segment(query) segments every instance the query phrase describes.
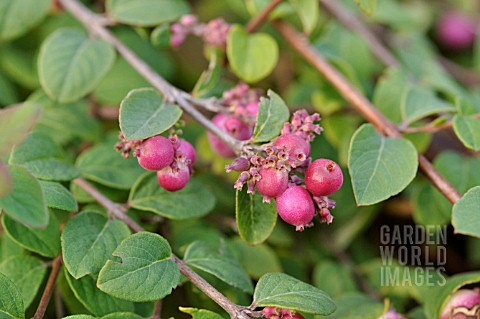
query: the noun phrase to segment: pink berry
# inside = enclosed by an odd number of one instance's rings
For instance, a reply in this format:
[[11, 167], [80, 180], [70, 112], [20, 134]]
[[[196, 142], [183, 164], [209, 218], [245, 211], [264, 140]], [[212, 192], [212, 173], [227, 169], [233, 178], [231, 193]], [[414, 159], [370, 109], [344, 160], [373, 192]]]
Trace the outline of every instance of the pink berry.
[[175, 151], [175, 156], [180, 157], [178, 156], [182, 156], [189, 160], [188, 162], [188, 166], [191, 170], [195, 162], [196, 158], [196, 152], [193, 146], [187, 141], [183, 139], [179, 139], [178, 144], [178, 146]]
[[[476, 307], [476, 315], [480, 314], [480, 291], [478, 290], [461, 289], [455, 292], [450, 298], [443, 309], [441, 316], [441, 319], [466, 318], [470, 318], [465, 315], [463, 316], [461, 315], [462, 311], [465, 311], [466, 309], [457, 309], [461, 307], [470, 310]], [[474, 314], [471, 318], [476, 318]], [[459, 314], [455, 316], [456, 313], [460, 313]]]
[[[223, 131], [228, 133], [239, 140], [245, 140], [249, 139], [252, 135], [252, 131], [248, 125], [244, 123], [239, 119], [233, 116], [222, 113], [219, 113], [212, 118], [212, 122]], [[234, 151], [225, 144], [222, 140], [212, 133], [209, 132], [207, 133], [210, 144], [212, 148], [215, 152], [223, 157], [227, 158], [235, 156]]]
[[274, 198], [281, 195], [287, 188], [288, 184], [288, 174], [286, 171], [278, 170], [272, 167], [267, 168], [263, 167], [259, 171], [260, 176], [261, 176], [260, 180], [256, 182], [256, 187], [259, 193], [264, 196], [271, 198]]
[[439, 41], [445, 48], [455, 50], [462, 50], [471, 47], [475, 39], [475, 35], [476, 25], [474, 21], [463, 15], [457, 12], [451, 11], [442, 15], [436, 27], [436, 34]]
[[269, 318], [277, 315], [277, 311], [275, 307], [265, 307], [262, 311], [264, 317]]
[[307, 169], [305, 176], [305, 183], [306, 187], [313, 195], [318, 196], [326, 196], [330, 195], [334, 193], [340, 189], [343, 183], [343, 175], [341, 170], [338, 164], [331, 160], [322, 158], [318, 159], [311, 163]]
[[315, 209], [313, 201], [307, 190], [300, 186], [294, 186], [287, 188], [283, 194], [276, 199], [276, 208], [281, 218], [288, 223], [295, 226], [297, 231], [302, 231], [305, 227], [310, 225], [315, 215]]
[[138, 161], [139, 165], [148, 170], [156, 171], [160, 170], [169, 165], [173, 162], [174, 156], [174, 150], [172, 144], [169, 139], [162, 136], [155, 136], [144, 140], [135, 152], [135, 156], [137, 156]]
[[280, 136], [275, 140], [274, 145], [278, 148], [285, 148], [289, 155], [291, 159], [295, 160], [299, 160], [302, 162], [306, 160], [310, 153], [310, 144], [302, 138], [294, 134], [286, 134]]
[[258, 112], [259, 104], [258, 102], [249, 102], [245, 107], [246, 113], [250, 116], [256, 118]]
[[190, 173], [187, 166], [183, 166], [178, 168], [173, 168], [168, 166], [163, 169], [157, 172], [157, 178], [159, 185], [168, 191], [173, 192], [177, 191], [184, 188], [188, 182], [190, 177]]

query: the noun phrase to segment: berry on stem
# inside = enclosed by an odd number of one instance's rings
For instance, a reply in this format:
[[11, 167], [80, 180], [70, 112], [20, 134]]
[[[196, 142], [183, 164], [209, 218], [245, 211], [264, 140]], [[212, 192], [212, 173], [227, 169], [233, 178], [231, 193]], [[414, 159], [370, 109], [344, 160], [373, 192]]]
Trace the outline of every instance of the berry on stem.
[[[443, 310], [440, 319], [468, 318], [477, 318], [480, 314], [480, 290], [460, 289], [450, 296]], [[470, 313], [473, 315], [470, 317], [465, 313]]]
[[318, 159], [311, 163], [307, 169], [305, 176], [305, 183], [306, 187], [313, 195], [318, 196], [326, 196], [330, 195], [334, 193], [340, 189], [343, 183], [343, 174], [338, 164], [331, 160], [322, 158]]
[[190, 174], [188, 166], [184, 166], [175, 168], [170, 167], [172, 166], [168, 166], [157, 172], [157, 178], [159, 185], [168, 191], [173, 192], [180, 190], [184, 188], [188, 182], [190, 177]]
[[183, 139], [179, 139], [175, 146], [175, 157], [179, 157], [183, 156], [187, 160], [189, 169], [192, 169], [196, 159], [196, 152], [193, 146], [187, 141]]
[[297, 185], [288, 188], [276, 199], [276, 208], [281, 218], [288, 223], [295, 226], [297, 231], [303, 231], [305, 227], [309, 227], [315, 214], [315, 209], [313, 201], [310, 194], [302, 187]]
[[148, 170], [155, 171], [161, 170], [172, 163], [174, 158], [174, 149], [170, 140], [162, 136], [154, 136], [143, 141], [135, 151], [134, 154], [137, 158], [139, 165]]
[[474, 21], [468, 17], [454, 11], [450, 11], [443, 14], [439, 20], [435, 30], [437, 38], [441, 45], [450, 50], [462, 50], [467, 49], [472, 46], [475, 40], [476, 25]]
[[260, 180], [256, 182], [256, 186], [259, 193], [265, 197], [264, 200], [269, 202], [270, 198], [274, 198], [281, 195], [287, 188], [288, 184], [288, 173], [285, 171], [279, 170], [274, 167], [263, 167], [259, 170]]
[[[212, 122], [223, 131], [228, 133], [239, 140], [248, 140], [252, 135], [252, 131], [250, 127], [239, 119], [233, 116], [222, 113], [219, 113], [212, 118]], [[221, 156], [227, 158], [235, 156], [235, 154], [233, 150], [225, 144], [222, 140], [212, 133], [208, 131], [207, 135], [211, 146], [214, 151]]]
[[274, 146], [280, 149], [284, 148], [287, 152], [290, 158], [297, 166], [303, 164], [308, 157], [310, 153], [310, 144], [305, 140], [299, 136], [294, 134], [285, 134], [278, 137], [274, 142]]

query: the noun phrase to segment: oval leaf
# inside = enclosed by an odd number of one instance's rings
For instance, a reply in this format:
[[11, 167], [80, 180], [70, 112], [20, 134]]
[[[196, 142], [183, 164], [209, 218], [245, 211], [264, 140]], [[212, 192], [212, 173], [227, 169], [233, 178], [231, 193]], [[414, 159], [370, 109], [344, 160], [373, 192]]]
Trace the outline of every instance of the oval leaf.
[[21, 294], [19, 290], [13, 282], [8, 278], [4, 275], [0, 273], [0, 315], [4, 318], [25, 319], [24, 306]]
[[453, 207], [452, 220], [452, 224], [456, 231], [454, 232], [477, 237], [480, 237], [480, 221], [479, 217], [480, 199], [480, 186], [476, 186], [469, 190]]
[[35, 103], [27, 102], [21, 105], [0, 109], [0, 158], [3, 158], [6, 154], [10, 153], [12, 147], [18, 144], [26, 137], [28, 132], [32, 129], [42, 110], [41, 106]]
[[77, 279], [88, 274], [98, 274], [102, 267], [111, 256], [113, 251], [117, 248], [118, 244], [130, 234], [130, 232], [126, 224], [119, 220], [110, 220], [105, 216], [101, 214], [93, 212], [84, 212], [71, 219], [65, 226], [61, 238], [64, 264], [72, 276]]
[[261, 97], [260, 100], [259, 108], [253, 136], [253, 142], [268, 142], [280, 134], [285, 122], [288, 121], [289, 115], [289, 110], [285, 103], [277, 94], [270, 90], [267, 92], [269, 99]]
[[260, 306], [269, 306], [285, 308], [303, 312], [322, 315], [327, 315], [333, 313], [336, 309], [335, 304], [329, 296], [319, 289], [315, 287], [283, 273], [268, 273], [261, 277], [257, 284], [254, 294], [254, 299], [253, 303], [255, 307]]
[[147, 210], [171, 219], [185, 219], [204, 216], [212, 210], [215, 204], [215, 198], [213, 194], [197, 180], [192, 178], [184, 189], [174, 192], [169, 192], [158, 185], [157, 177], [155, 173], [147, 173], [138, 179], [130, 194], [129, 202], [132, 207], [142, 210]]
[[145, 171], [144, 169], [139, 166], [136, 159], [132, 157], [128, 159], [123, 158], [111, 145], [101, 145], [95, 146], [84, 152], [77, 158], [76, 165], [80, 170], [81, 175], [88, 179], [109, 187], [121, 189], [130, 189], [135, 182]]
[[154, 88], [144, 88], [131, 90], [121, 103], [119, 119], [121, 131], [127, 139], [143, 139], [160, 134], [170, 128], [180, 119], [182, 112], [179, 106], [165, 103], [161, 95]]
[[276, 207], [273, 201], [270, 203], [263, 203], [263, 197], [259, 194], [248, 194], [246, 189], [236, 192], [236, 220], [239, 233], [242, 239], [251, 244], [254, 245], [261, 243], [269, 237], [275, 226], [277, 218], [277, 212]]
[[13, 189], [7, 196], [0, 198], [0, 209], [3, 209], [7, 215], [20, 222], [33, 227], [45, 227], [48, 222], [48, 212], [41, 187], [38, 181], [26, 170], [19, 166], [8, 166], [13, 182]]
[[18, 244], [27, 249], [46, 257], [56, 257], [60, 252], [60, 235], [59, 224], [54, 215], [50, 215], [49, 222], [45, 229], [39, 229], [28, 227], [16, 221], [5, 215], [2, 220], [2, 224], [8, 235]]
[[8, 170], [2, 162], [0, 162], [0, 198], [4, 197], [5, 196], [11, 192], [13, 188], [13, 184], [11, 176]]
[[455, 115], [453, 120], [453, 124], [454, 132], [465, 146], [476, 151], [480, 151], [480, 119], [478, 118], [465, 116]]
[[25, 310], [31, 304], [42, 282], [46, 272], [46, 265], [36, 257], [28, 256], [15, 256], [7, 259], [0, 264], [0, 272], [8, 277], [20, 290], [24, 303]]
[[40, 50], [38, 61], [38, 69], [41, 86], [51, 98], [63, 103], [75, 101], [92, 91], [113, 64], [115, 57], [115, 52], [112, 46], [104, 40], [93, 39], [89, 39], [84, 32], [78, 29], [70, 28], [62, 28], [50, 35], [44, 42]]
[[41, 21], [48, 13], [51, 4], [51, 0], [4, 0], [0, 2], [0, 42], [16, 38], [24, 34]]
[[242, 26], [238, 25], [233, 25], [229, 32], [227, 40], [227, 56], [233, 71], [238, 77], [245, 81], [250, 83], [259, 81], [269, 75], [276, 65], [278, 58], [278, 46], [275, 40], [268, 34], [264, 33], [248, 34]]
[[369, 205], [377, 203], [399, 193], [412, 181], [416, 174], [418, 166], [418, 161], [416, 149], [411, 142], [405, 139], [390, 138], [382, 136], [369, 124], [363, 124], [356, 132], [352, 138], [349, 151], [349, 160], [348, 164], [352, 182], [355, 198], [358, 205]]
[[177, 286], [180, 277], [180, 273], [175, 263], [171, 258], [171, 249], [167, 241], [159, 235], [147, 232], [142, 232], [127, 237], [117, 248], [113, 253], [113, 256], [119, 257], [114, 260], [109, 260], [101, 270], [98, 278], [97, 285], [101, 290], [113, 296], [128, 300], [141, 302], [158, 300], [171, 293], [172, 289]]
[[446, 102], [438, 98], [433, 91], [417, 86], [412, 86], [404, 92], [404, 96], [402, 100], [401, 108], [404, 121], [411, 123], [430, 115], [446, 112], [455, 112], [455, 107], [451, 104]]
[[191, 315], [193, 319], [221, 319], [224, 318], [220, 315], [216, 313], [209, 310], [185, 307], [179, 307], [179, 310], [183, 312]]
[[90, 312], [97, 316], [101, 316], [118, 311], [134, 311], [134, 304], [125, 300], [120, 300], [103, 292], [97, 288], [95, 280], [92, 276], [88, 275], [80, 279], [76, 280], [70, 275], [66, 269], [64, 270], [65, 276], [70, 287], [77, 298]]
[[71, 192], [60, 183], [44, 181], [40, 181], [41, 186], [45, 197], [46, 203], [48, 207], [63, 210], [70, 212], [76, 212], [78, 209], [78, 205], [76, 201]]
[[137, 0], [133, 1], [129, 0], [108, 0], [106, 3], [106, 8], [109, 15], [114, 20], [125, 23], [140, 26], [153, 26], [161, 24], [161, 23], [173, 21], [185, 14], [189, 13], [189, 6], [185, 1], [181, 0]]
[[253, 286], [246, 272], [224, 244], [220, 244], [218, 251], [214, 249], [204, 242], [197, 241], [188, 246], [185, 253], [184, 260], [188, 265], [196, 268], [211, 274], [228, 284], [240, 289], [248, 293], [253, 293]]

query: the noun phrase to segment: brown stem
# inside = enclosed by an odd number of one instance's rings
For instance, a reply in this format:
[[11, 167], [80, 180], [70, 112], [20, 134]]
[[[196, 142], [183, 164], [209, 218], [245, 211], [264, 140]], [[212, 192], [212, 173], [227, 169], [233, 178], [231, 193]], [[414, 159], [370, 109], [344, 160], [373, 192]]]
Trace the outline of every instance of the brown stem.
[[246, 27], [246, 31], [249, 33], [253, 32], [263, 24], [268, 17], [271, 12], [283, 1], [281, 0], [272, 0], [255, 16], [249, 21]]
[[162, 304], [162, 300], [158, 300], [155, 304], [154, 314], [152, 318], [153, 319], [160, 319], [161, 317]]
[[[172, 259], [177, 265], [181, 273], [185, 276], [195, 285], [224, 309], [232, 318], [243, 319], [249, 318], [249, 314], [254, 313], [243, 307], [239, 306], [233, 303], [226, 297], [186, 265], [183, 261], [173, 254], [172, 255]], [[141, 232], [145, 230], [128, 216], [123, 206], [113, 202], [96, 189], [92, 184], [81, 178], [78, 178], [72, 181], [80, 187], [91, 196], [108, 211], [110, 215], [125, 222], [130, 228], [136, 232]]]
[[[404, 133], [420, 133], [424, 132], [428, 133], [432, 133], [445, 129], [450, 128], [453, 126], [453, 122], [454, 121], [450, 120], [446, 122], [438, 125], [436, 125], [433, 123], [429, 123], [423, 126], [417, 127], [413, 127], [399, 128], [400, 131]], [[480, 119], [480, 114], [475, 114], [471, 116], [473, 117], [472, 118]]]
[[91, 12], [90, 10], [77, 0], [59, 0], [63, 7], [78, 20], [93, 34], [105, 40], [114, 46], [127, 62], [147, 80], [151, 85], [162, 93], [166, 99], [177, 104], [186, 112], [201, 124], [217, 136], [239, 154], [246, 143], [240, 141], [223, 131], [215, 125], [193, 106], [195, 105], [202, 106], [211, 105], [212, 99], [204, 100], [194, 98], [189, 94], [173, 86], [157, 73], [131, 50], [127, 47], [117, 38], [103, 25], [101, 17]]
[[[308, 41], [306, 37], [285, 23], [277, 20], [274, 25], [292, 47], [323, 76], [328, 80], [349, 103], [368, 121], [376, 127], [377, 131], [386, 136], [397, 138], [402, 136], [395, 125], [386, 118], [376, 109], [374, 105], [349, 83], [349, 81], [328, 62]], [[419, 166], [435, 187], [452, 203], [456, 203], [461, 197], [457, 190], [443, 177], [423, 155], [418, 154]]]
[[35, 314], [31, 319], [42, 319], [44, 315], [50, 299], [55, 287], [55, 283], [62, 263], [62, 258], [63, 257], [59, 256], [54, 259], [52, 266], [52, 269], [42, 296]]
[[346, 28], [358, 34], [366, 41], [374, 55], [384, 64], [390, 67], [394, 67], [400, 64], [398, 61], [383, 44], [357, 16], [343, 8], [341, 3], [336, 0], [320, 0], [320, 4]]

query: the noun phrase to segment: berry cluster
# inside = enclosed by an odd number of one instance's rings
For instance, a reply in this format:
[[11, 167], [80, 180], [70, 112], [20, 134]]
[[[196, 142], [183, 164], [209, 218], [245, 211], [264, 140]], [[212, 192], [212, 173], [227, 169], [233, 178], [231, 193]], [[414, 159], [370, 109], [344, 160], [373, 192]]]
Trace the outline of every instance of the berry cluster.
[[329, 210], [335, 207], [335, 202], [327, 197], [339, 190], [343, 182], [343, 174], [338, 164], [328, 159], [318, 159], [312, 162], [310, 156], [310, 143], [316, 135], [321, 133], [322, 129], [317, 123], [320, 119], [318, 114], [309, 115], [305, 110], [300, 110], [294, 113], [290, 123], [285, 123], [280, 136], [271, 143], [264, 145], [262, 153], [245, 155], [237, 158], [230, 164], [225, 167], [227, 172], [236, 171], [241, 173], [234, 185], [235, 189], [240, 190], [247, 184], [247, 192], [252, 194], [257, 190], [263, 197], [264, 202], [269, 202], [275, 197], [277, 211], [284, 221], [295, 226], [297, 231], [301, 231], [305, 228], [313, 225], [312, 221], [317, 211], [321, 222], [331, 223], [333, 218]]
[[[220, 103], [225, 106], [225, 113], [218, 113], [212, 118], [212, 122], [223, 131], [229, 134], [239, 140], [247, 140], [252, 136], [258, 110], [259, 99], [261, 94], [259, 90], [252, 89], [244, 83], [241, 83], [231, 89], [224, 92]], [[229, 158], [235, 156], [235, 152], [213, 133], [207, 132], [208, 139], [213, 150], [222, 157]]]
[[193, 34], [202, 38], [204, 42], [212, 46], [225, 49], [228, 33], [230, 29], [230, 24], [226, 23], [221, 17], [210, 21], [209, 23], [205, 24], [199, 22], [197, 17], [193, 15], [183, 15], [178, 22], [172, 24], [170, 28], [170, 43], [172, 47], [180, 47], [188, 34]]
[[177, 191], [185, 187], [189, 180], [196, 157], [196, 152], [192, 145], [187, 141], [178, 137], [177, 135], [172, 135], [168, 138], [161, 136], [156, 136], [148, 138], [144, 140], [126, 140], [122, 134], [120, 134], [121, 141], [114, 146], [118, 151], [122, 151], [123, 157], [128, 157], [131, 150], [137, 159], [140, 166], [147, 170], [156, 171], [159, 185], [168, 191], [172, 192]]
[[304, 318], [300, 313], [287, 309], [271, 307], [265, 307], [262, 311], [262, 313], [265, 318], [278, 319], [304, 319]]

